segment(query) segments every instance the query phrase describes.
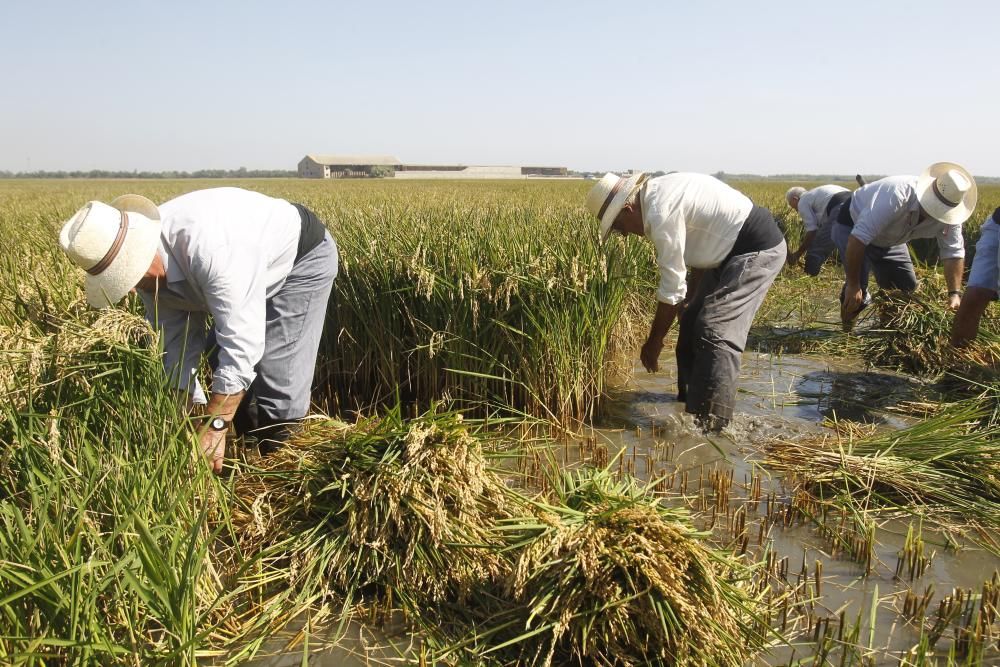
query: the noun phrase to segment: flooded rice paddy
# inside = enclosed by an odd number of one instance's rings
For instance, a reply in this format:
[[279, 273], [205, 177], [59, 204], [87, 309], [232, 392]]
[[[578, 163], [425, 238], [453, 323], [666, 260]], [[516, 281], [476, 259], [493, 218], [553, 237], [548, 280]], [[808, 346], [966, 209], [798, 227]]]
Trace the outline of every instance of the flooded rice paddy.
[[[691, 508], [698, 527], [710, 531], [719, 546], [733, 548], [764, 564], [794, 602], [776, 610], [771, 622], [781, 633], [755, 665], [901, 665], [901, 656], [921, 641], [919, 631], [903, 612], [931, 615], [941, 599], [959, 588], [977, 593], [1000, 565], [1000, 558], [954, 531], [946, 534], [903, 518], [886, 518], [872, 525], [872, 535], [858, 546], [857, 531], [845, 526], [843, 539], [836, 536], [838, 518], [828, 517], [809, 522], [793, 511], [792, 484], [767, 470], [765, 444], [831, 431], [822, 422], [845, 420], [877, 425], [881, 429], [902, 429], [916, 420], [892, 410], [896, 405], [926, 397], [928, 388], [908, 376], [864, 368], [860, 361], [747, 352], [744, 356], [736, 419], [720, 436], [701, 435], [676, 399], [674, 366], [664, 354], [660, 373], [648, 374], [638, 365], [630, 382], [615, 393], [600, 427], [594, 428], [583, 441], [561, 444], [555, 454], [564, 467], [583, 462], [610, 466], [653, 483], [668, 497]], [[318, 649], [308, 651], [308, 664], [325, 666], [406, 664], [417, 660], [419, 640], [390, 625], [383, 631], [361, 619], [347, 626], [331, 648], [330, 637], [310, 639]], [[253, 663], [262, 667], [281, 667], [303, 664], [302, 645], [290, 651], [274, 646], [277, 655]], [[923, 540], [922, 551], [903, 558], [908, 532], [915, 531]], [[953, 640], [946, 630], [938, 645], [938, 655]], [[987, 654], [979, 664], [1000, 664], [1000, 655]], [[847, 652], [842, 646], [850, 641], [861, 647]]]

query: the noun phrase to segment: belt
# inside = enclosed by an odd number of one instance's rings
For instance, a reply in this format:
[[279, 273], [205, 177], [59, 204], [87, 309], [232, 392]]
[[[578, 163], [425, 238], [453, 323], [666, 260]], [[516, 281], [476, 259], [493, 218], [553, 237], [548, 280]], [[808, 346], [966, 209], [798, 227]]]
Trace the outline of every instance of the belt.
[[828, 218], [833, 210], [837, 207], [846, 202], [850, 202], [852, 195], [852, 193], [848, 191], [840, 192], [833, 195], [828, 202], [825, 208], [825, 214]]
[[853, 229], [854, 221], [850, 213], [851, 203], [848, 199], [841, 207], [836, 222]]
[[293, 205], [299, 212], [301, 223], [300, 235], [295, 258], [295, 264], [304, 256], [320, 244], [324, 239], [326, 232], [326, 228], [320, 219], [310, 210], [301, 204], [293, 203]]

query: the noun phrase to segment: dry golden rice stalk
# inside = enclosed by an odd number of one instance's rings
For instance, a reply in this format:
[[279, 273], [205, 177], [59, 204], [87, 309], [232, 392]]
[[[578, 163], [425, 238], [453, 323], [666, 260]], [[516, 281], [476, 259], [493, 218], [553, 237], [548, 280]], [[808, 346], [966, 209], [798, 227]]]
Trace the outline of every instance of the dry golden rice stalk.
[[712, 551], [692, 528], [684, 511], [668, 508], [630, 480], [616, 483], [606, 471], [587, 471], [564, 478], [557, 507], [547, 506], [538, 523], [515, 534], [524, 547], [519, 552], [506, 592], [520, 608], [522, 636], [505, 641], [516, 653], [518, 664], [676, 665], [743, 664], [762, 640], [759, 608], [747, 585], [747, 569], [736, 560]]
[[432, 414], [404, 423], [397, 412], [350, 426], [333, 420], [312, 420], [278, 453], [263, 460], [261, 469], [246, 471], [236, 489], [242, 508], [234, 512], [234, 520], [245, 539], [245, 550], [271, 549], [277, 559], [289, 562], [288, 583], [294, 586], [351, 594], [356, 591], [389, 591], [414, 611], [422, 604], [462, 597], [480, 581], [498, 576], [505, 566], [499, 551], [501, 543], [491, 526], [508, 513], [504, 482], [489, 467], [478, 440], [469, 434], [458, 414]]

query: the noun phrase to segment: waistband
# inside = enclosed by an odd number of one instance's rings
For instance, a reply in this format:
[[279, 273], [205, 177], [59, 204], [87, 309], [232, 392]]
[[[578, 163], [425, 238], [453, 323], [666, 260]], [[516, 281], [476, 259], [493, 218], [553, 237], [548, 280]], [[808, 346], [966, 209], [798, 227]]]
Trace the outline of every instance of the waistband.
[[301, 224], [300, 234], [295, 259], [296, 263], [305, 255], [312, 250], [322, 242], [324, 238], [326, 230], [325, 226], [319, 218], [310, 210], [301, 204], [294, 203], [292, 204], [298, 211], [300, 216]]
[[828, 202], [825, 208], [825, 215], [828, 217], [835, 208], [845, 203], [849, 203], [852, 197], [852, 193], [848, 190], [843, 192], [839, 192], [833, 195]]
[[732, 248], [723, 261], [727, 260], [738, 255], [768, 250], [784, 242], [784, 236], [778, 226], [771, 212], [766, 208], [755, 205], [743, 223]]
[[849, 228], [853, 228], [854, 222], [850, 212], [851, 206], [851, 201], [849, 200], [844, 203], [839, 212], [836, 222]]

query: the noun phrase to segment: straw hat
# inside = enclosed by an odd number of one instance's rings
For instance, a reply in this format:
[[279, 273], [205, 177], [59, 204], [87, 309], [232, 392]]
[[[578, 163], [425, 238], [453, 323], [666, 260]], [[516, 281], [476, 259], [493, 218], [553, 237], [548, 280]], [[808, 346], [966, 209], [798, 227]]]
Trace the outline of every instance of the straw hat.
[[640, 172], [627, 178], [620, 177], [611, 173], [605, 174], [589, 191], [586, 200], [586, 208], [599, 219], [600, 225], [601, 242], [605, 241], [610, 233], [612, 224], [624, 206], [627, 199], [646, 179], [646, 174]]
[[86, 270], [85, 287], [88, 303], [95, 308], [103, 308], [118, 302], [134, 287], [149, 269], [158, 246], [160, 234], [160, 215], [155, 203], [139, 195], [124, 195], [107, 204], [96, 201], [89, 202], [65, 223], [60, 233], [59, 243], [62, 249], [76, 265]]
[[933, 218], [946, 224], [961, 224], [970, 217], [975, 208], [977, 200], [977, 186], [971, 174], [958, 164], [947, 162], [939, 162], [931, 165], [919, 176], [916, 189], [920, 205]]

